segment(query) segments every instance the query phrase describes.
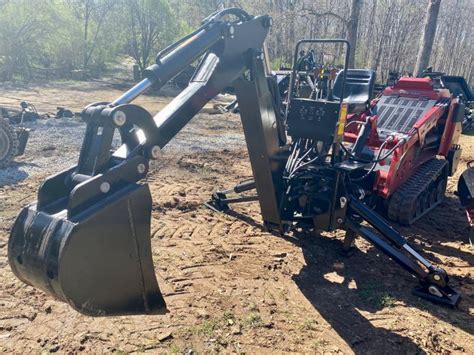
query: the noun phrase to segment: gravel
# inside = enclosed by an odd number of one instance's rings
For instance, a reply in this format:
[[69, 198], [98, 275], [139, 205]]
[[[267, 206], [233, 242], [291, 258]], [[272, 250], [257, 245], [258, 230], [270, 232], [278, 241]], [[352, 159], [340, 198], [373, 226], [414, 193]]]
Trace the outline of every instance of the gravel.
[[[24, 180], [39, 176], [43, 177], [54, 174], [68, 168], [77, 163], [86, 125], [79, 118], [63, 118], [61, 119], [44, 119], [25, 123], [25, 127], [30, 129], [30, 137], [24, 155], [18, 158], [8, 167], [0, 170], [0, 187], [7, 185], [12, 185]], [[240, 125], [239, 115], [223, 114], [212, 115], [200, 114], [164, 148], [164, 154], [181, 154], [189, 152], [196, 152], [217, 151], [225, 149], [240, 149], [245, 147], [244, 137], [242, 133], [235, 133], [235, 127]]]

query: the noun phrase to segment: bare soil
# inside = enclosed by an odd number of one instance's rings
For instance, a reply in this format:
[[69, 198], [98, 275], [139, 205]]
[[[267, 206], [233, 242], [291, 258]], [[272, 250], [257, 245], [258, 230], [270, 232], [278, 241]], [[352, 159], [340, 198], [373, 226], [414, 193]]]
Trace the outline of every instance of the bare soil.
[[[74, 149], [63, 149], [60, 139], [52, 143], [57, 149], [31, 152], [18, 160], [19, 170], [48, 153], [52, 162], [30, 172], [13, 184], [0, 187], [0, 351], [17, 353], [44, 352], [73, 353], [83, 351], [97, 353], [107, 352], [198, 353], [221, 352], [252, 353], [294, 352], [317, 353], [474, 353], [474, 255], [467, 239], [467, 223], [455, 193], [457, 179], [467, 160], [474, 159], [474, 138], [462, 136], [463, 159], [457, 175], [450, 179], [446, 201], [411, 228], [400, 228], [415, 246], [431, 261], [444, 267], [451, 276], [452, 284], [464, 296], [457, 310], [437, 306], [413, 296], [410, 291], [417, 281], [365, 241], [357, 240], [358, 251], [348, 258], [341, 253], [342, 232], [319, 236], [298, 234], [285, 237], [272, 236], [262, 228], [258, 205], [254, 203], [238, 206], [231, 215], [215, 213], [202, 205], [216, 189], [228, 187], [250, 176], [251, 172], [238, 115], [211, 115], [203, 113], [190, 124], [163, 155], [147, 179], [153, 193], [152, 247], [156, 273], [169, 308], [168, 315], [100, 318], [90, 318], [79, 314], [66, 305], [17, 280], [10, 270], [7, 259], [7, 241], [14, 218], [23, 206], [34, 199], [38, 186], [46, 176], [58, 170], [54, 163], [55, 154], [66, 156], [73, 165], [77, 155]], [[98, 83], [65, 83], [61, 88], [56, 85], [17, 89], [0, 88], [0, 103], [8, 97], [29, 98], [41, 110], [52, 110], [59, 104], [77, 110], [91, 102], [113, 99], [120, 92]], [[154, 112], [168, 102], [169, 98], [147, 96], [137, 101]]]

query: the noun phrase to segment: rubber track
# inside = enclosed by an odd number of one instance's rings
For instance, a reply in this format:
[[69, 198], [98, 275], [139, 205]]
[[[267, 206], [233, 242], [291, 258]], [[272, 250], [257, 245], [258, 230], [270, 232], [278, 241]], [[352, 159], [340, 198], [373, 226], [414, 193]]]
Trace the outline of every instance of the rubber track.
[[392, 196], [389, 203], [387, 211], [389, 219], [405, 225], [410, 225], [425, 215], [441, 203], [443, 199], [441, 198], [428, 208], [420, 215], [414, 218], [411, 214], [414, 204], [417, 204], [419, 199], [430, 186], [432, 182], [437, 181], [443, 174], [445, 179], [447, 179], [447, 171], [448, 161], [434, 158], [419, 167], [415, 174], [408, 179]]

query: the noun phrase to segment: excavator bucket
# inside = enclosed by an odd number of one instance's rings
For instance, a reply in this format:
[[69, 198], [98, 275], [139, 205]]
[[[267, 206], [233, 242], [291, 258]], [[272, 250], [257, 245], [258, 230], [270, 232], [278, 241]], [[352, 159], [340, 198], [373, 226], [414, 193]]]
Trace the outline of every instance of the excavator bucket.
[[[150, 237], [150, 223], [152, 202], [148, 186], [133, 183], [109, 194], [104, 198], [89, 204], [76, 213], [71, 213], [69, 198], [60, 198], [43, 206], [41, 202], [37, 202], [24, 208], [14, 224], [9, 242], [9, 261], [12, 269], [16, 276], [26, 283], [38, 288], [69, 304], [83, 314], [95, 316], [146, 314], [161, 314], [166, 312], [166, 306], [157, 283], [152, 259]], [[51, 178], [42, 187], [51, 196], [60, 196], [62, 192], [57, 183], [66, 175], [67, 171]]]

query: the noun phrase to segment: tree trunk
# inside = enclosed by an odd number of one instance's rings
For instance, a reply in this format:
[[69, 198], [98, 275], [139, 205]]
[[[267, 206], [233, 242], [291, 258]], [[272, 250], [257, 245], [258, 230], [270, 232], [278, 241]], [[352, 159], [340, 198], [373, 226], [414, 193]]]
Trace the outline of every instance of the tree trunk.
[[429, 3], [423, 33], [421, 38], [419, 50], [415, 67], [415, 72], [417, 76], [421, 76], [422, 71], [428, 67], [432, 48], [437, 26], [437, 22], [440, 6], [441, 0], [430, 0]]
[[348, 68], [355, 68], [355, 57], [358, 27], [360, 11], [362, 4], [362, 0], [352, 0], [350, 18], [348, 24], [346, 39], [347, 39], [350, 45], [349, 59]]
[[83, 75], [84, 77], [86, 72], [88, 63], [88, 42], [89, 18], [90, 14], [89, 1], [86, 1], [84, 5], [85, 6], [84, 11], [84, 32], [83, 41], [84, 45], [83, 52], [83, 71], [84, 69]]

